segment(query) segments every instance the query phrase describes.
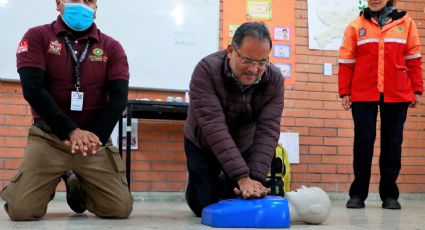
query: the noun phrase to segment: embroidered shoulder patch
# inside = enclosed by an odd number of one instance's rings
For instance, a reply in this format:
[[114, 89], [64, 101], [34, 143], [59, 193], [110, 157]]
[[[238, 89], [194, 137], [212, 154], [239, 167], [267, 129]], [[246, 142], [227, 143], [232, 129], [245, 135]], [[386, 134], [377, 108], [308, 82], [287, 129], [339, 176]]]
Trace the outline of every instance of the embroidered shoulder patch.
[[359, 37], [363, 37], [366, 36], [366, 29], [365, 28], [361, 28], [359, 31]]
[[19, 54], [25, 52], [29, 51], [28, 50], [29, 45], [27, 40], [22, 40], [19, 44], [17, 50], [17, 52], [15, 53]]

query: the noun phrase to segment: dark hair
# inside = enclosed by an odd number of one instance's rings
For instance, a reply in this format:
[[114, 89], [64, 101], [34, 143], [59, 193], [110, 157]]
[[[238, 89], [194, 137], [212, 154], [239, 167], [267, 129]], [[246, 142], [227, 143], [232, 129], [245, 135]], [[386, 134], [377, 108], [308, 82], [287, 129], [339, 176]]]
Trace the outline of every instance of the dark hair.
[[255, 38], [259, 40], [268, 40], [270, 45], [270, 48], [272, 48], [272, 42], [270, 34], [265, 24], [258, 22], [246, 22], [239, 26], [234, 35], [231, 44], [236, 47], [234, 48], [238, 48], [241, 46], [243, 39], [247, 36]]
[[396, 2], [396, 0], [389, 0], [386, 5], [388, 7], [395, 6]]

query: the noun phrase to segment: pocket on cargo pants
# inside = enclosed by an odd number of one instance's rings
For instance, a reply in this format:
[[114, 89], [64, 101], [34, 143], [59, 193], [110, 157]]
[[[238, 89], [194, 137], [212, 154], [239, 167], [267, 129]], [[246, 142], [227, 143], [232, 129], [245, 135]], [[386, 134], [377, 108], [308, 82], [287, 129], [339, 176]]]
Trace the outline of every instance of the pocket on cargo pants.
[[1, 197], [8, 202], [11, 202], [14, 198], [17, 193], [16, 191], [18, 190], [19, 182], [20, 179], [23, 173], [22, 171], [18, 171], [12, 178], [9, 184], [3, 188], [0, 194]]
[[126, 176], [126, 168], [124, 162], [122, 158], [119, 154], [118, 148], [112, 145], [110, 145], [105, 147], [109, 156], [112, 164], [115, 170], [120, 177], [122, 182], [127, 186], [128, 186], [128, 184]]

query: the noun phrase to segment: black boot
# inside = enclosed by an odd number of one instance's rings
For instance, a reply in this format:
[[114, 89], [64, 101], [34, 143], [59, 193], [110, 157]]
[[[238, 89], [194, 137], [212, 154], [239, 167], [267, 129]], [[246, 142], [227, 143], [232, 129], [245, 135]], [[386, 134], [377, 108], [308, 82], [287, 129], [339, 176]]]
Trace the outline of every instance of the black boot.
[[73, 171], [74, 170], [68, 170], [62, 175], [62, 179], [64, 180], [66, 187], [66, 194], [67, 202], [69, 206], [74, 212], [79, 213], [83, 213], [86, 209], [84, 202], [85, 193], [80, 182], [78, 178]]
[[387, 209], [401, 209], [401, 206], [397, 199], [391, 198], [388, 198], [384, 199], [384, 200], [382, 204], [382, 208]]
[[359, 197], [351, 197], [348, 201], [346, 205], [347, 208], [357, 209], [364, 208], [365, 206], [365, 204], [363, 200]]

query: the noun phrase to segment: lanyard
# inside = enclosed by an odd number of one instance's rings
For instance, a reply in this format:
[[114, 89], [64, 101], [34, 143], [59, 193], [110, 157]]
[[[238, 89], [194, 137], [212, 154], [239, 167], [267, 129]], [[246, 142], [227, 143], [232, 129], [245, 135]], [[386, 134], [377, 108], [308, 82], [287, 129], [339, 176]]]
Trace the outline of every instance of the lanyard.
[[74, 49], [73, 50], [71, 42], [68, 36], [64, 35], [64, 39], [68, 49], [71, 54], [71, 56], [75, 63], [74, 70], [75, 83], [76, 91], [78, 92], [80, 88], [81, 73], [80, 72], [81, 64], [84, 60], [88, 51], [90, 45], [91, 45], [89, 40], [88, 39], [84, 49], [79, 58], [77, 56]]

